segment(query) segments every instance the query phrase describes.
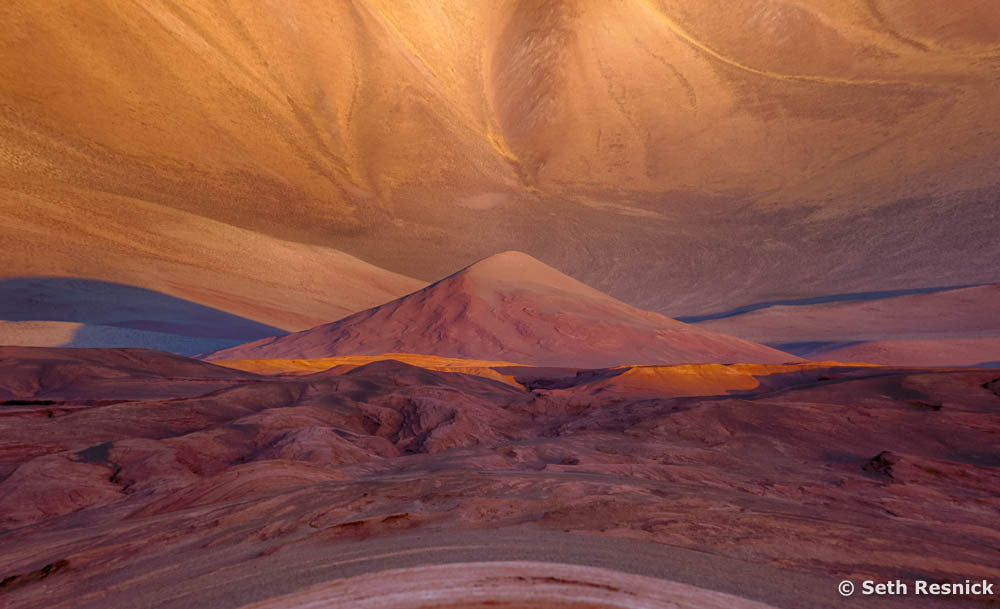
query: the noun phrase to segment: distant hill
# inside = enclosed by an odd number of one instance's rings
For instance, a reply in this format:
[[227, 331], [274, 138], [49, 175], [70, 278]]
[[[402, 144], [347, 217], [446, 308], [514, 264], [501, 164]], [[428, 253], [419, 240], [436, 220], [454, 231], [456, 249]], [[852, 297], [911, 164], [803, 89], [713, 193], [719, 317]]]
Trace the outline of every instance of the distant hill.
[[415, 353], [451, 357], [508, 361], [545, 366], [603, 367], [624, 364], [660, 364], [702, 362], [752, 362], [771, 363], [795, 360], [794, 356], [750, 342], [684, 324], [655, 313], [639, 310], [577, 281], [521, 252], [505, 252], [488, 258], [430, 286], [389, 303], [315, 328], [285, 336], [260, 340], [211, 354], [209, 360], [304, 358], [391, 353]]
[[755, 302], [859, 291], [999, 281], [1000, 122], [995, 121], [1000, 60], [1000, 3], [980, 0], [953, 0], [946, 11], [930, 0], [768, 0], [504, 1], [435, 0], [267, 3], [185, 0], [130, 2], [18, 1], [16, 9], [1, 10], [0, 63], [0, 277], [59, 276], [118, 282], [182, 298], [285, 330], [300, 330], [389, 301], [496, 252], [513, 249], [526, 252], [631, 305], [675, 317], [707, 314]]
[[1000, 360], [1000, 284], [996, 284], [897, 296], [875, 300], [864, 299], [816, 304], [771, 306], [744, 313], [697, 323], [697, 327], [725, 333], [766, 344], [807, 358], [865, 362], [888, 365], [943, 366], [996, 365]]

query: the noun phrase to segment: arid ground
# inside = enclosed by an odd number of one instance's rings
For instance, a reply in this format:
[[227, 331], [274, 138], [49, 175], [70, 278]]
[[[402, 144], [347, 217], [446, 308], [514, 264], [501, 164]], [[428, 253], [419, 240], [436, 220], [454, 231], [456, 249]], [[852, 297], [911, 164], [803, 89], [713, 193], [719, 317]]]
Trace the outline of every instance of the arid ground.
[[[210, 364], [143, 350], [3, 348], [0, 420], [1, 598], [5, 607], [449, 607], [941, 607], [940, 601], [864, 599], [849, 605], [835, 590], [841, 579], [924, 578], [943, 581], [998, 577], [996, 438], [1000, 430], [1000, 370], [908, 369], [828, 363], [647, 366], [590, 371], [474, 362], [471, 372], [412, 356], [340, 364], [318, 373], [303, 359], [258, 375], [250, 362]], [[971, 599], [947, 606], [989, 606]]]
[[[588, 0], [355, 0], [276, 2], [168, 0], [17, 0], [0, 9], [0, 238], [3, 244], [0, 278], [67, 277], [135, 286], [288, 331], [304, 330], [380, 304], [500, 251], [520, 250], [630, 305], [675, 317], [713, 314], [754, 303], [848, 293], [999, 282], [1000, 124], [996, 119], [1000, 66], [1000, 7], [990, 0], [954, 0], [945, 8], [930, 0], [627, 0], [603, 2]], [[84, 324], [74, 346], [156, 346], [157, 336], [109, 339], [99, 325], [152, 320], [144, 329], [170, 334], [177, 316], [140, 301], [128, 316], [67, 315], [60, 303], [74, 299], [71, 286], [54, 283], [29, 320]], [[47, 335], [52, 346], [73, 342], [72, 327]]]
[[[863, 595], [861, 582], [1000, 580], [1000, 3], [990, 0], [11, 0], [0, 3], [0, 609], [610, 609], [766, 609], [995, 607], [1000, 596]], [[837, 590], [844, 580], [858, 587], [849, 599]]]

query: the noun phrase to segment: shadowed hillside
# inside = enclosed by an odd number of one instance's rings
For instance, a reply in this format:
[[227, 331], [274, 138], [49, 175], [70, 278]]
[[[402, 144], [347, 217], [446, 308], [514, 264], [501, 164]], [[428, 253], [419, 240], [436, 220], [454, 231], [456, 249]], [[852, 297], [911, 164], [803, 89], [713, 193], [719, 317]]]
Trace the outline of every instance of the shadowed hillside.
[[87, 347], [142, 347], [189, 355], [204, 353], [264, 337], [285, 333], [281, 329], [161, 293], [110, 282], [58, 277], [32, 277], [0, 280], [0, 345]]

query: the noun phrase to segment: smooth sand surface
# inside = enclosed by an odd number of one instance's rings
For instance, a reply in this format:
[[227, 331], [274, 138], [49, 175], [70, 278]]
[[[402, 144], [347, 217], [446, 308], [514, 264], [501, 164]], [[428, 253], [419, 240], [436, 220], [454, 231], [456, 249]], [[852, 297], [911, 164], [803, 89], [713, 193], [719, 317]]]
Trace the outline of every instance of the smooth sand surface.
[[1000, 366], [1000, 336], [982, 338], [954, 339], [904, 340], [882, 340], [835, 346], [813, 352], [811, 356], [847, 361], [861, 361], [887, 365], [898, 365], [924, 367], [941, 366], [977, 366], [994, 368]]
[[811, 359], [829, 359], [843, 361], [864, 361], [885, 365], [934, 366], [972, 366], [1000, 361], [1000, 284], [870, 300], [791, 306], [772, 306], [741, 314], [697, 323], [697, 326], [768, 344]]
[[[25, 275], [90, 279], [95, 283], [50, 281], [34, 306], [17, 309], [18, 316], [36, 309], [33, 321], [62, 321], [89, 322], [94, 309], [101, 315], [124, 310], [124, 315], [103, 318], [104, 323], [139, 318], [179, 323], [189, 322], [192, 314], [172, 314], [162, 303], [167, 297], [190, 303], [186, 308], [206, 307], [283, 330], [299, 330], [390, 300], [426, 284], [383, 270], [331, 248], [287, 241], [156, 204], [102, 192], [100, 202], [88, 201], [71, 187], [60, 187], [41, 196], [16, 193], [5, 199], [4, 247], [0, 291], [5, 283], [12, 282], [12, 298], [24, 290]], [[61, 314], [75, 307], [76, 318], [45, 316], [49, 311]], [[91, 300], [106, 305], [84, 310]], [[98, 292], [91, 297], [80, 294], [81, 290]], [[162, 296], [153, 299], [145, 290]]]

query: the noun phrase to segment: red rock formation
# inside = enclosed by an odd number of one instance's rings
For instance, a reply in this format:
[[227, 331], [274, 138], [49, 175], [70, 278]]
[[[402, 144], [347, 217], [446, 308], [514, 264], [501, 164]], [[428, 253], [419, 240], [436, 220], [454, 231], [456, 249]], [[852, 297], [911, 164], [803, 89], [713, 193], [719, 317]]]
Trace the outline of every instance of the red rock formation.
[[[433, 607], [509, 606], [526, 597], [538, 607], [618, 607], [626, 588], [652, 605], [681, 598], [692, 608], [828, 606], [840, 579], [961, 579], [1000, 576], [1000, 564], [991, 546], [997, 513], [996, 439], [1000, 370], [908, 370], [809, 363], [783, 366], [690, 366], [591, 371], [506, 367], [526, 388], [462, 373], [433, 371], [391, 360], [305, 376], [248, 374], [144, 351], [5, 350], [3, 364], [29, 384], [60, 377], [59, 397], [0, 406], [0, 602], [11, 609], [100, 607], [227, 608], [355, 601], [365, 607], [393, 606], [396, 592], [426, 589]], [[124, 402], [100, 399], [110, 377], [147, 390]], [[939, 599], [908, 598], [879, 605], [933, 609]], [[95, 373], [72, 378], [62, 371], [96, 364]], [[186, 391], [208, 381], [206, 394]], [[509, 561], [541, 562], [529, 568]]]

